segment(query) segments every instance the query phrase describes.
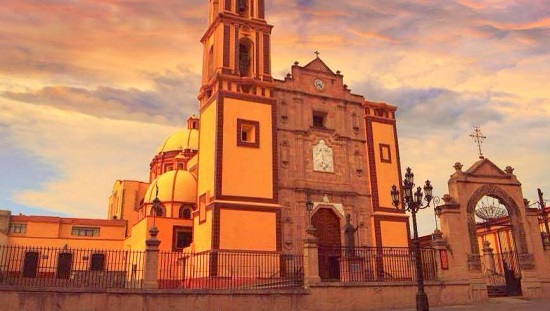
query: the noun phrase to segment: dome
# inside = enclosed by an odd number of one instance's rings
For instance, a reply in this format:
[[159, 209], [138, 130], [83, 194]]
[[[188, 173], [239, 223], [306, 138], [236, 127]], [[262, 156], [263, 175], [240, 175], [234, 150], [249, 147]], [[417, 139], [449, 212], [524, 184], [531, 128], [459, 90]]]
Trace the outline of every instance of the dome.
[[173, 170], [165, 173], [156, 178], [149, 186], [145, 194], [144, 199], [144, 204], [151, 203], [155, 199], [157, 186], [158, 184], [158, 197], [161, 202], [177, 202], [196, 203], [196, 197], [197, 179], [193, 174], [185, 170]]
[[198, 139], [199, 133], [197, 129], [184, 129], [174, 133], [166, 139], [164, 143], [158, 148], [157, 153], [173, 151], [180, 151], [184, 149], [191, 149], [197, 151], [198, 149]]

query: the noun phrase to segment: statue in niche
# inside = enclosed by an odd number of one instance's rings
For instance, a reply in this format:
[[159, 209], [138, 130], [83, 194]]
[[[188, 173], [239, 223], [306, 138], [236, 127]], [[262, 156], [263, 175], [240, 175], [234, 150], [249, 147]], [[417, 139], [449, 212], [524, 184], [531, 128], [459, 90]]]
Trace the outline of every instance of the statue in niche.
[[239, 13], [244, 13], [247, 9], [247, 0], [238, 0], [238, 9]]
[[345, 245], [345, 253], [347, 257], [350, 257], [355, 256], [354, 248], [355, 246], [355, 236], [356, 232], [358, 229], [358, 227], [356, 227], [351, 224], [351, 216], [348, 212], [348, 214], [346, 214], [346, 224], [344, 225]]
[[241, 76], [247, 76], [249, 75], [250, 67], [250, 45], [246, 42], [242, 42], [239, 46], [239, 68]]

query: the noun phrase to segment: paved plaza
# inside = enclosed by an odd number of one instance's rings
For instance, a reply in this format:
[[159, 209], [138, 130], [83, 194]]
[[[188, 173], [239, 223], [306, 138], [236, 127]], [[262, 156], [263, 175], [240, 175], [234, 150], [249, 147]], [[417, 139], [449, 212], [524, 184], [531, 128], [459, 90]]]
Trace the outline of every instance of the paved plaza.
[[[540, 311], [545, 311], [550, 310], [550, 299], [541, 299], [537, 300], [518, 297], [505, 297], [501, 298], [491, 298], [486, 302], [473, 305], [463, 305], [439, 307], [433, 307], [429, 310], [436, 311], [459, 311], [463, 310], [474, 311], [491, 311], [495, 310], [502, 311], [529, 311], [533, 310]], [[416, 310], [413, 308], [406, 309], [398, 309], [401, 311], [411, 311]]]

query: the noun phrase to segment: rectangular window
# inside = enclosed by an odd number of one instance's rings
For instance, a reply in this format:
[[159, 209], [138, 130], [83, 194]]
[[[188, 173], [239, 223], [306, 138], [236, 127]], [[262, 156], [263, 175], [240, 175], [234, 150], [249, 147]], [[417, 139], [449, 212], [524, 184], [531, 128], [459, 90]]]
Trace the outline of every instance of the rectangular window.
[[260, 143], [259, 140], [260, 139], [259, 132], [259, 121], [254, 121], [241, 119], [237, 119], [237, 144], [238, 146], [258, 148]]
[[96, 227], [78, 227], [74, 226], [76, 227], [72, 227], [72, 232], [70, 233], [74, 236], [81, 236], [92, 237], [99, 236], [100, 228]]
[[16, 223], [11, 223], [9, 227], [9, 231], [10, 233], [21, 234], [25, 234], [26, 232], [27, 226], [26, 224]]
[[90, 264], [90, 270], [104, 270], [105, 264], [105, 255], [100, 253], [94, 253], [93, 255], [92, 253]]
[[390, 145], [386, 144], [379, 144], [380, 156], [381, 162], [384, 163], [392, 163], [391, 152]]
[[172, 247], [174, 251], [180, 250], [178, 251], [180, 251], [187, 247], [191, 245], [192, 241], [192, 232], [190, 228], [181, 227], [179, 226], [175, 226], [173, 230], [173, 240]]
[[313, 121], [313, 127], [320, 128], [325, 128], [326, 126], [326, 118], [327, 114], [325, 112], [313, 111], [312, 119]]

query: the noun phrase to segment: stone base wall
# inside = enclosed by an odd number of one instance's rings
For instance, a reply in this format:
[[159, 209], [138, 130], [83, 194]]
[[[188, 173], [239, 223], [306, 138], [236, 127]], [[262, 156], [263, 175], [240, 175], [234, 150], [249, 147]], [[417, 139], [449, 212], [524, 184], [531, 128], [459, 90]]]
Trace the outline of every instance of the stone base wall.
[[[143, 310], [147, 311], [166, 310], [303, 310], [329, 311], [338, 310], [379, 310], [399, 308], [414, 308], [415, 300], [416, 286], [390, 283], [364, 284], [347, 284], [335, 283], [313, 286], [306, 290], [289, 291], [279, 290], [251, 291], [219, 291], [183, 290], [179, 291], [169, 290], [108, 290], [96, 291], [77, 289], [0, 289], [0, 299], [3, 311], [53, 311], [68, 310], [91, 311], [130, 311]], [[437, 284], [426, 285], [430, 306], [465, 304], [471, 303], [468, 283], [455, 283]]]

